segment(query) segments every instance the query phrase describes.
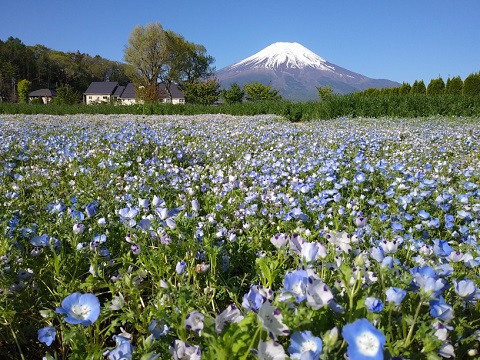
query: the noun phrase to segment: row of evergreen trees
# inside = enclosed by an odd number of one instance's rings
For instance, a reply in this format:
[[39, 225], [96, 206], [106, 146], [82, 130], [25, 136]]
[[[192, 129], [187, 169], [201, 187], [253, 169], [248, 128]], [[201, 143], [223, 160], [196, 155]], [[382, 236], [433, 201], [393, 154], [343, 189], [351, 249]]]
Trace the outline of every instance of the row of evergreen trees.
[[374, 88], [369, 88], [359, 94], [366, 95], [396, 95], [419, 94], [435, 96], [440, 95], [459, 95], [476, 96], [480, 95], [480, 72], [476, 73], [473, 73], [466, 77], [463, 82], [459, 76], [447, 79], [446, 84], [441, 77], [431, 80], [427, 87], [423, 80], [416, 81], [411, 85], [405, 82], [399, 87], [378, 89]]

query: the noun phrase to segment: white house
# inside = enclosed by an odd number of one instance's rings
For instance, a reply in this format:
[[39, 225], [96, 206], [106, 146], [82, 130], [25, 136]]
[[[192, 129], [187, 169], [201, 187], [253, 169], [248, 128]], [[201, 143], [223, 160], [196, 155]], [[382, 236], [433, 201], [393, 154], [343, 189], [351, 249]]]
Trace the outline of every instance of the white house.
[[[83, 95], [84, 103], [87, 104], [109, 103], [119, 96], [116, 92], [117, 88], [119, 87], [118, 82], [92, 82]], [[124, 89], [126, 87], [120, 87]]]
[[[124, 105], [130, 105], [138, 103], [140, 101], [136, 98], [134, 83], [130, 83], [125, 86], [121, 86], [116, 82], [92, 82], [83, 95], [84, 103], [87, 104], [96, 104], [104, 102], [108, 103], [112, 102]], [[170, 89], [172, 96], [171, 102], [174, 104], [181, 104], [185, 103], [185, 98], [183, 93], [177, 84], [171, 84]], [[159, 87], [161, 99], [160, 101], [165, 103], [170, 102], [170, 98], [165, 88], [165, 84], [159, 84]]]
[[40, 98], [44, 104], [45, 104], [49, 103], [53, 101], [53, 96], [54, 98], [57, 94], [55, 90], [47, 89], [39, 89], [29, 93], [29, 99], [30, 101], [36, 98]]
[[173, 83], [170, 86], [170, 90], [172, 97], [171, 101], [165, 86], [162, 82], [159, 86], [160, 92], [161, 102], [167, 103], [180, 104], [184, 104], [185, 102], [185, 98], [183, 93], [180, 89], [178, 85]]

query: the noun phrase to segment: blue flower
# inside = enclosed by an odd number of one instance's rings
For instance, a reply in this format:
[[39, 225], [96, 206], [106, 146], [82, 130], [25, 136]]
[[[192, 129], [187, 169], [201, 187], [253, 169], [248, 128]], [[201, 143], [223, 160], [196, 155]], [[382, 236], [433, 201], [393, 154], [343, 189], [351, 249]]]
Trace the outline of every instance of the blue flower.
[[450, 255], [450, 254], [453, 250], [449, 245], [447, 241], [438, 239], [434, 239], [434, 244], [433, 249], [436, 255], [442, 257], [446, 257]]
[[438, 299], [430, 300], [430, 315], [441, 320], [445, 322], [447, 322], [454, 318], [453, 308], [445, 302], [444, 298], [440, 296]]
[[100, 304], [98, 298], [92, 294], [82, 294], [77, 292], [67, 296], [62, 302], [62, 307], [57, 307], [56, 312], [60, 314], [66, 314], [65, 321], [71, 324], [81, 324], [84, 326], [90, 325], [97, 320], [100, 313]]
[[[307, 271], [303, 270], [296, 270], [286, 274], [284, 278], [284, 287], [281, 291], [288, 297], [294, 296], [297, 303], [300, 303], [306, 299], [306, 289], [308, 277]], [[285, 299], [285, 296], [281, 297]]]
[[56, 331], [54, 327], [48, 326], [38, 330], [38, 340], [48, 346], [50, 346], [54, 340], [56, 335]]
[[85, 210], [88, 217], [92, 217], [96, 215], [97, 214], [97, 210], [98, 202], [94, 201], [86, 205]]
[[123, 341], [114, 349], [108, 352], [108, 359], [111, 360], [127, 360], [132, 359], [133, 355], [133, 350], [134, 350], [131, 344], [127, 341]]
[[304, 263], [308, 263], [312, 262], [321, 257], [321, 258], [325, 258], [327, 256], [327, 252], [325, 246], [322, 244], [318, 242], [306, 242], [302, 244], [301, 252], [301, 256], [302, 260]]
[[354, 176], [354, 181], [357, 183], [363, 183], [365, 180], [365, 174], [362, 172], [361, 171], [357, 172]]
[[183, 260], [182, 260], [178, 262], [176, 266], [176, 273], [180, 275], [184, 273], [186, 269], [186, 265], [187, 265], [185, 261]]
[[472, 297], [474, 297], [473, 296], [477, 290], [475, 283], [472, 280], [466, 279], [458, 281], [454, 279], [454, 287], [455, 291], [460, 297], [468, 299]]
[[368, 360], [383, 359], [383, 349], [386, 339], [382, 332], [377, 329], [366, 319], [362, 318], [355, 321], [344, 326], [342, 330], [342, 335], [348, 345], [347, 350], [347, 354], [350, 360]]
[[260, 285], [251, 285], [249, 292], [243, 296], [242, 306], [246, 309], [257, 312], [262, 304], [272, 295], [271, 290], [265, 289]]
[[392, 222], [391, 225], [392, 230], [396, 232], [399, 232], [404, 230], [404, 228], [402, 224], [398, 222]]
[[169, 327], [164, 320], [152, 320], [149, 325], [148, 329], [152, 334], [154, 338], [158, 340], [160, 337], [165, 336], [167, 335], [170, 329]]
[[301, 332], [297, 331], [291, 336], [290, 343], [288, 350], [291, 359], [304, 359], [306, 356], [310, 359], [318, 359], [322, 350], [323, 343], [321, 339], [312, 335], [311, 331], [303, 331]]
[[365, 300], [364, 304], [366, 307], [368, 311], [373, 312], [375, 313], [380, 312], [383, 310], [384, 306], [381, 300], [373, 297], [367, 297]]
[[406, 295], [406, 291], [402, 289], [395, 287], [390, 287], [390, 288], [386, 290], [386, 297], [388, 302], [393, 302], [395, 306], [399, 306], [403, 300]]

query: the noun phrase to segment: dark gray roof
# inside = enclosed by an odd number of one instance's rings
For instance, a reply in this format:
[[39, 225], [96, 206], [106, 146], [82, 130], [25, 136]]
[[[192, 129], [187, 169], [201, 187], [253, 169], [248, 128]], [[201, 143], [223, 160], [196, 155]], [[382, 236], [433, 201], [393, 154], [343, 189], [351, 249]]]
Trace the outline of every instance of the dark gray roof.
[[[172, 98], [184, 98], [184, 95], [177, 84], [172, 83], [170, 86], [170, 91], [172, 95]], [[167, 91], [166, 90], [165, 85], [166, 84], [162, 83], [160, 84], [159, 85], [160, 93], [160, 97], [163, 98], [168, 98], [169, 96]]]
[[55, 90], [47, 89], [39, 89], [29, 93], [29, 96], [32, 97], [41, 97], [45, 96], [52, 97], [57, 95], [56, 91]]
[[124, 91], [125, 87], [126, 86], [120, 86], [120, 85], [115, 89], [115, 93], [114, 91], [113, 96], [120, 97]]
[[122, 99], [134, 99], [136, 98], [135, 93], [134, 83], [128, 83], [125, 88], [121, 96]]
[[85, 92], [84, 94], [87, 95], [113, 95], [118, 85], [118, 82], [92, 82]]

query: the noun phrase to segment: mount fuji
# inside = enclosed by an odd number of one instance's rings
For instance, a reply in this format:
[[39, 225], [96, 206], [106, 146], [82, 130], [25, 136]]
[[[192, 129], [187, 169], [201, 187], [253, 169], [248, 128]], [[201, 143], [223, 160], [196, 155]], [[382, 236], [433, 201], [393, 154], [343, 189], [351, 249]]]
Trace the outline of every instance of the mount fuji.
[[251, 82], [257, 81], [277, 89], [283, 98], [296, 101], [319, 100], [317, 87], [329, 86], [333, 89], [334, 93], [343, 94], [364, 90], [368, 88], [375, 88], [396, 87], [402, 85], [396, 82], [385, 79], [373, 79], [346, 69], [329, 62], [298, 43], [282, 42], [276, 42], [255, 54], [229, 66], [223, 68], [216, 72], [216, 76], [220, 83], [222, 88], [229, 88], [232, 83], [236, 83], [241, 86]]

